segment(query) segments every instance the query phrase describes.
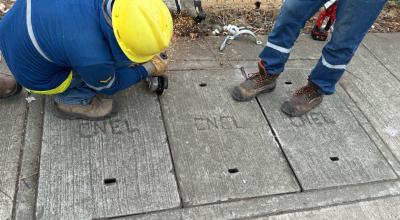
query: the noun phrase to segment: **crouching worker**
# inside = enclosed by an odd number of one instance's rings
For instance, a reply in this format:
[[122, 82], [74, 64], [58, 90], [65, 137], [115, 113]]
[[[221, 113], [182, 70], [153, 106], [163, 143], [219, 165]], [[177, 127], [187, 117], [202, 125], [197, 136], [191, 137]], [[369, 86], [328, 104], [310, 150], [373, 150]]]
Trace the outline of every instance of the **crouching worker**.
[[69, 118], [76, 118], [92, 120], [103, 119], [111, 114], [113, 109], [113, 103], [111, 99], [102, 98], [101, 94], [111, 95], [127, 88], [149, 77], [163, 75], [167, 70], [167, 62], [158, 55], [168, 47], [172, 36], [172, 19], [169, 11], [162, 0], [71, 0], [65, 1], [43, 0], [39, 1], [27, 0], [19, 0], [0, 22], [0, 48], [9, 67], [17, 82], [34, 94], [55, 95], [55, 104], [57, 109]]

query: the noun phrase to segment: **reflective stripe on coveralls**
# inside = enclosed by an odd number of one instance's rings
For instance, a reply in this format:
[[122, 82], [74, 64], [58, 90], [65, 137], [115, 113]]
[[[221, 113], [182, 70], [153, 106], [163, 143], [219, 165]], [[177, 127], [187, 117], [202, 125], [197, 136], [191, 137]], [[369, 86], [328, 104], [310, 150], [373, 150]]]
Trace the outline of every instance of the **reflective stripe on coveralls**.
[[335, 3], [336, 3], [337, 0], [330, 0], [324, 4], [324, 8], [327, 9], [333, 5]]
[[46, 55], [40, 47], [37, 41], [33, 31], [32, 23], [32, 19], [31, 14], [32, 16], [32, 9], [31, 11], [32, 6], [31, 4], [31, 0], [27, 0], [26, 18], [28, 33], [31, 41], [38, 53], [44, 58], [48, 61], [53, 63], [53, 61], [46, 56]]
[[71, 71], [67, 78], [62, 84], [55, 88], [50, 90], [38, 91], [31, 90], [27, 89], [28, 92], [36, 94], [45, 95], [54, 95], [59, 94], [64, 92], [68, 89], [71, 84], [73, 77], [73, 72]]
[[282, 53], [286, 53], [286, 54], [290, 53], [291, 49], [289, 49], [273, 44], [269, 42], [267, 42], [266, 46], [278, 51]]
[[[54, 62], [43, 52], [43, 51], [39, 45], [33, 31], [32, 20], [32, 7], [31, 0], [27, 0], [26, 19], [28, 34], [31, 41], [37, 51], [43, 58], [52, 63]], [[37, 94], [46, 95], [53, 95], [62, 93], [67, 90], [71, 83], [73, 77], [72, 70], [71, 72], [65, 81], [55, 88], [50, 90], [40, 91], [28, 90], [29, 92]]]

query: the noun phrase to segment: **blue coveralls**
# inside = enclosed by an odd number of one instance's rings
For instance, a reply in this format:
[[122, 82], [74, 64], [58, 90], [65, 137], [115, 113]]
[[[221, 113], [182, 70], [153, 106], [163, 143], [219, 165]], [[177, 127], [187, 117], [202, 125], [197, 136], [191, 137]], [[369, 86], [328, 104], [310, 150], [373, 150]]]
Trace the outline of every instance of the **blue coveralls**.
[[54, 89], [64, 82], [73, 70], [73, 80], [65, 92], [56, 96], [55, 101], [60, 103], [78, 105], [88, 105], [97, 93], [113, 94], [130, 86], [148, 77], [148, 71], [141, 65], [133, 66], [132, 62], [126, 57], [118, 45], [111, 27], [106, 21], [105, 16], [110, 16], [111, 4], [105, 4], [100, 0], [18, 0], [13, 7], [0, 22], [0, 48], [9, 67], [18, 82], [27, 89], [38, 91], [42, 91]]
[[[335, 91], [335, 86], [343, 74], [347, 66], [365, 35], [376, 19], [387, 0], [339, 0], [337, 7], [337, 18], [331, 40], [327, 43], [322, 52], [322, 56], [310, 74], [309, 80], [319, 87], [324, 94], [333, 94]], [[266, 69], [269, 74], [278, 74], [284, 71], [284, 66], [289, 57], [290, 51], [299, 35], [300, 31], [304, 26], [307, 20], [317, 12], [328, 0], [285, 0], [278, 18], [271, 33], [269, 34], [268, 43], [259, 56], [264, 63]]]

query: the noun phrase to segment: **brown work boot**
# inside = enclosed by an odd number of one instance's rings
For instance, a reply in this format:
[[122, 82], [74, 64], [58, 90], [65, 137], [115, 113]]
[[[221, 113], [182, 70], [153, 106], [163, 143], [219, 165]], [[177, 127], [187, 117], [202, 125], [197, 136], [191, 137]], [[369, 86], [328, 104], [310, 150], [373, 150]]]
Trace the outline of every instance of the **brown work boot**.
[[55, 103], [56, 108], [59, 112], [59, 116], [63, 118], [72, 119], [79, 119], [92, 120], [94, 121], [99, 120], [103, 120], [107, 118], [112, 115], [113, 109], [113, 100], [111, 99], [103, 98], [99, 96], [95, 96], [92, 100], [90, 104], [86, 105], [68, 105], [60, 103]]
[[15, 80], [11, 75], [5, 74], [0, 72], [0, 98], [6, 98], [14, 95], [20, 92], [22, 88], [21, 87], [21, 86], [17, 84]]
[[255, 73], [251, 75], [243, 82], [238, 86], [234, 87], [233, 91], [231, 92], [231, 96], [237, 101], [248, 101], [257, 96], [258, 94], [271, 92], [275, 89], [276, 85], [276, 81], [280, 74], [271, 75], [267, 73], [261, 60], [258, 64], [259, 72]]
[[301, 88], [296, 91], [295, 92], [289, 101], [284, 102], [281, 107], [281, 110], [288, 115], [292, 117], [299, 117], [310, 111], [322, 103], [324, 94], [323, 94], [317, 86], [310, 82], [307, 85]]

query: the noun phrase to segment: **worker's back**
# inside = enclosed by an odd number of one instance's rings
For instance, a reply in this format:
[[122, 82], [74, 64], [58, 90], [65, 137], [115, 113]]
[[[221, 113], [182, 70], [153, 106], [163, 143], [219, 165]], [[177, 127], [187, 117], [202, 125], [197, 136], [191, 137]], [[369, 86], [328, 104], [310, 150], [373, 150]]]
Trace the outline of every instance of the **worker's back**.
[[124, 54], [119, 49], [115, 40], [113, 37], [111, 28], [106, 26], [102, 11], [102, 0], [18, 0], [0, 23], [0, 47], [11, 70], [19, 82], [29, 88], [37, 90], [42, 90], [55, 87], [65, 80], [71, 70], [84, 66], [97, 65], [103, 63], [113, 63], [115, 59], [111, 53], [119, 55]]

